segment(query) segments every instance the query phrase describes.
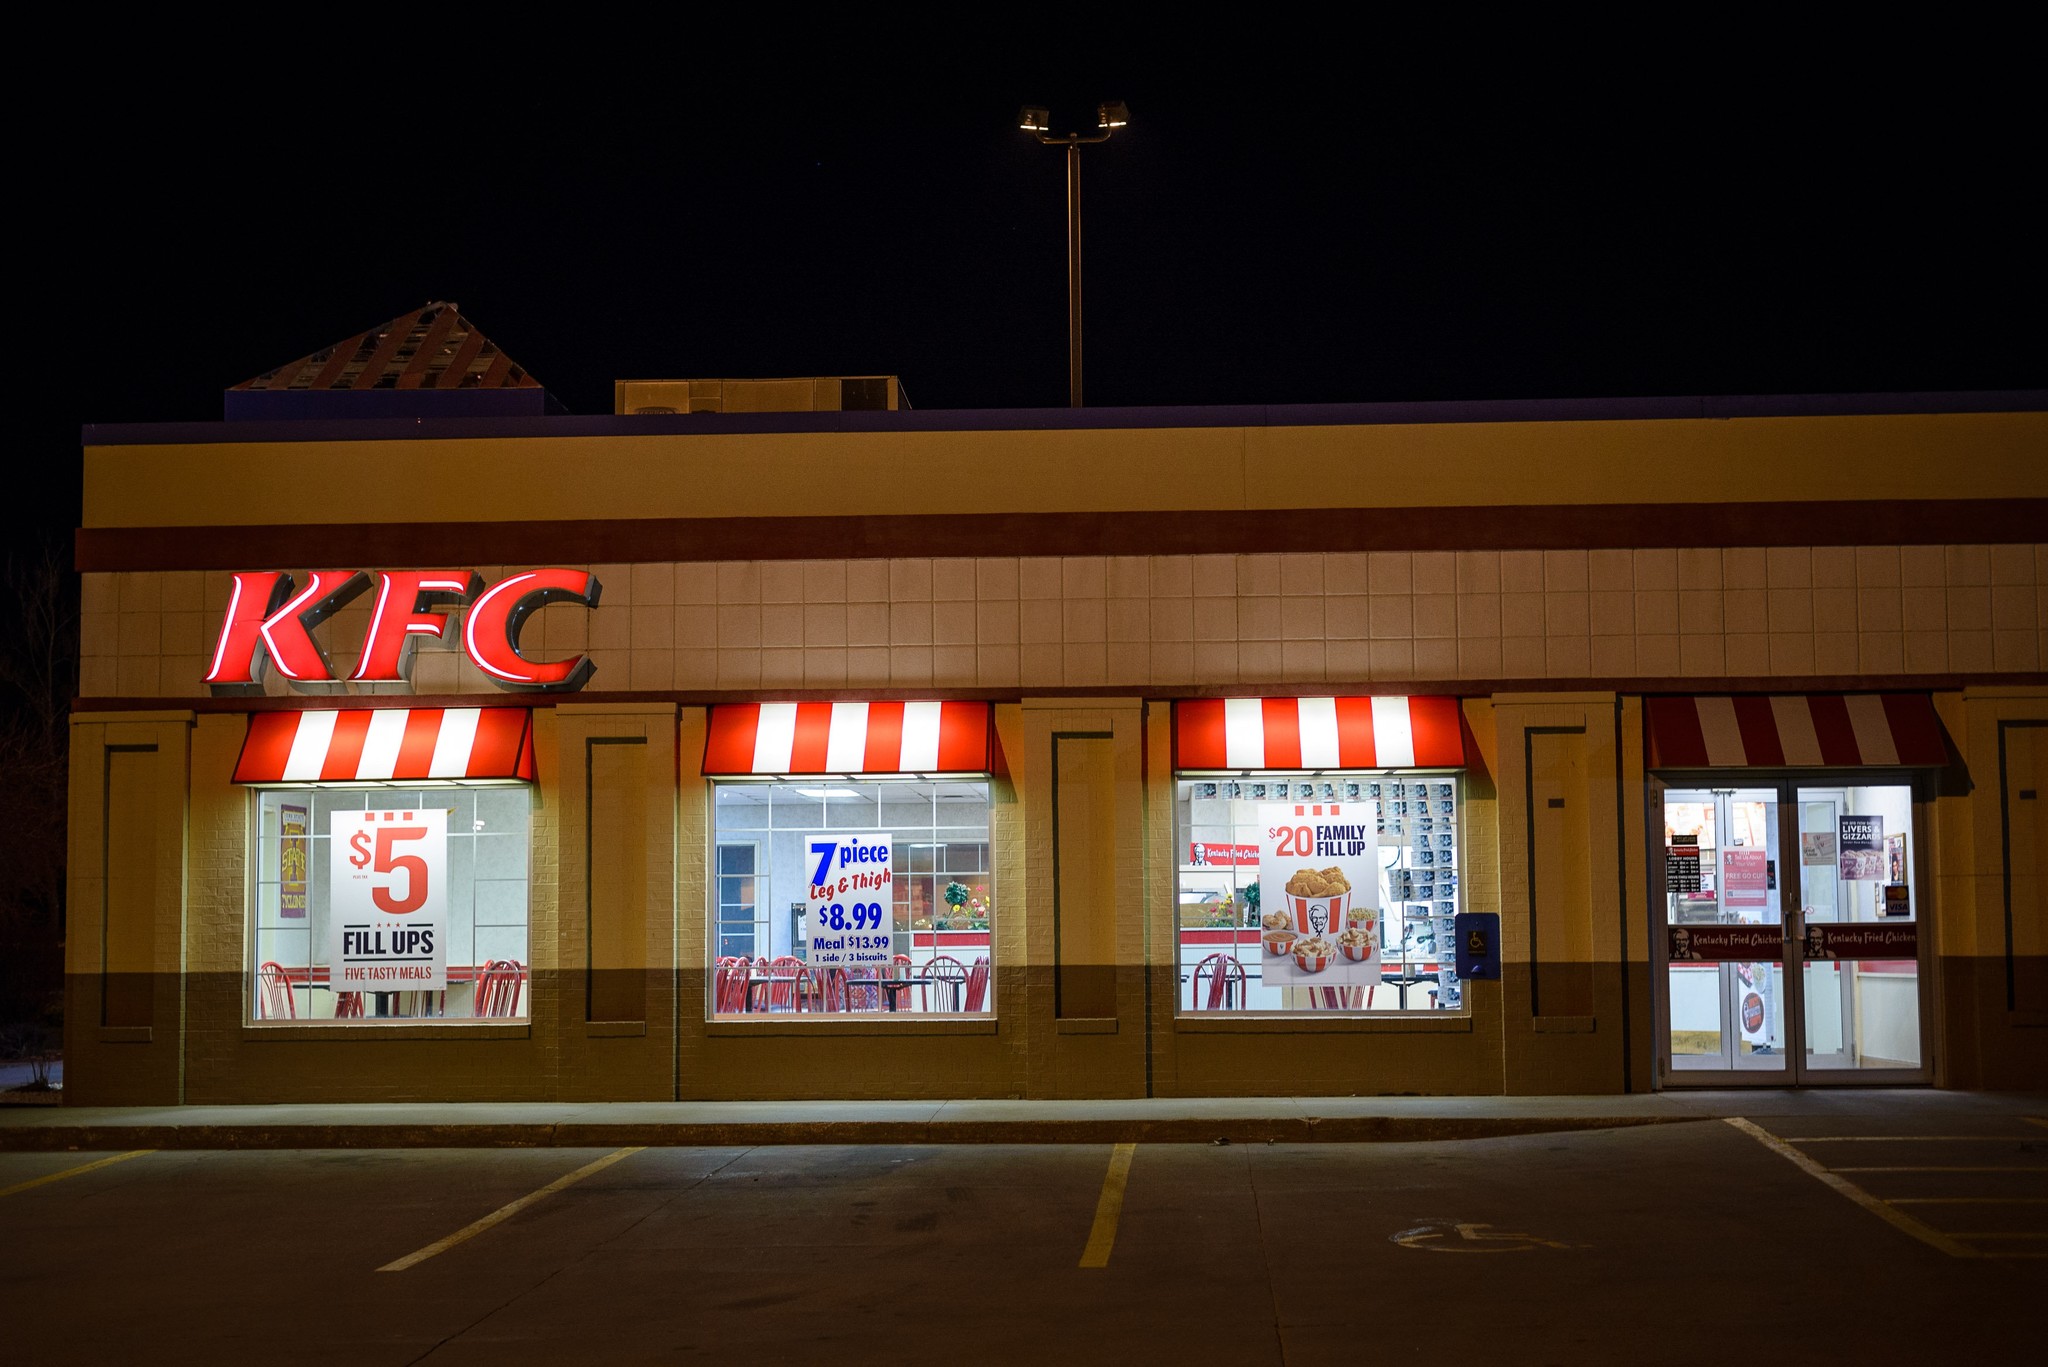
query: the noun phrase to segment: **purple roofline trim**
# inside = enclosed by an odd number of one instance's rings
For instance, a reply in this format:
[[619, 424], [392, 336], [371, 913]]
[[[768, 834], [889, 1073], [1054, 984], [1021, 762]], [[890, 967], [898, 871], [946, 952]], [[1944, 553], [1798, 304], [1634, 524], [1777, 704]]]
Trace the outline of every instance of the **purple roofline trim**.
[[1475, 400], [1390, 403], [1093, 408], [919, 410], [744, 414], [551, 416], [84, 424], [81, 435], [84, 446], [303, 441], [615, 436], [630, 435], [1205, 428], [1698, 419], [2048, 411], [2048, 389], [1819, 395], [1770, 395], [1643, 398]]

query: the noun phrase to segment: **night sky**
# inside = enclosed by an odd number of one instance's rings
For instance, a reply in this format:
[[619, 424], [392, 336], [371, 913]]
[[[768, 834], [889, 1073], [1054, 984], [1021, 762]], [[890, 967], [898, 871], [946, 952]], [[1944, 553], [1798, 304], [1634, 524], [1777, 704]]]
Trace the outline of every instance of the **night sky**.
[[897, 373], [915, 408], [1042, 407], [1066, 403], [1063, 160], [1015, 128], [1021, 103], [1050, 104], [1057, 132], [1091, 125], [1097, 100], [1125, 99], [1133, 125], [1084, 155], [1088, 398], [1091, 406], [2013, 388], [2045, 383], [2041, 85], [2010, 37], [1921, 33], [1873, 49], [1736, 34], [1673, 57], [1672, 40], [1627, 39], [1629, 77], [1612, 50], [1540, 33], [1510, 66], [1432, 42], [1381, 40], [1355, 54], [1309, 31], [1196, 59], [1154, 43], [1027, 45], [985, 36], [943, 55], [846, 33], [793, 53], [772, 33], [708, 35], [621, 27], [608, 51], [538, 28], [513, 58], [298, 40], [284, 60], [133, 49], [97, 60], [78, 117], [54, 119], [20, 154], [39, 254], [20, 288], [51, 323], [24, 441], [60, 478], [10, 511], [25, 528], [75, 525], [80, 423], [217, 419], [224, 387], [436, 298], [450, 300], [575, 413], [609, 413], [613, 378]]

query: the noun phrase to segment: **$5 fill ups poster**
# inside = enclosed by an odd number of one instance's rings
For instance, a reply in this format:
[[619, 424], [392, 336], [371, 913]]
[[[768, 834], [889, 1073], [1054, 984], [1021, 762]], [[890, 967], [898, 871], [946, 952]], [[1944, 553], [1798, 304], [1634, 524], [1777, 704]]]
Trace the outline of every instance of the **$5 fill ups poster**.
[[331, 987], [337, 992], [443, 990], [448, 986], [446, 969], [448, 848], [446, 809], [395, 811], [339, 811], [331, 814], [328, 960]]
[[1262, 975], [1266, 986], [1374, 986], [1380, 981], [1379, 857], [1375, 815], [1370, 803], [1314, 804], [1258, 804]]

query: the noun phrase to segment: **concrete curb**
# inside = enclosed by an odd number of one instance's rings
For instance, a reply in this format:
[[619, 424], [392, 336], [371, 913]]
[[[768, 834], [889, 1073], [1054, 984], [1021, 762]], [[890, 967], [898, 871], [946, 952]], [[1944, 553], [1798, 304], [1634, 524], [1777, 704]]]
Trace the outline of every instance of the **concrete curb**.
[[235, 1124], [31, 1125], [0, 1127], [0, 1153], [99, 1150], [226, 1150], [468, 1148], [741, 1147], [795, 1145], [1214, 1143], [1429, 1142], [1698, 1122], [1706, 1118], [1694, 1115], [1573, 1116], [1383, 1116], [1210, 1119], [1198, 1117], [911, 1121], [622, 1122], [398, 1124]]

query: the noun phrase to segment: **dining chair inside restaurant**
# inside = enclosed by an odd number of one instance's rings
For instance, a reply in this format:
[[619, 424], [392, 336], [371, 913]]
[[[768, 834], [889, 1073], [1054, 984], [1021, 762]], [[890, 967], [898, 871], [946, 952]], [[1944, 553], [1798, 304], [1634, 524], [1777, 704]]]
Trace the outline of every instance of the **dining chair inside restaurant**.
[[940, 1003], [939, 1010], [957, 1012], [961, 1010], [969, 978], [968, 969], [957, 959], [948, 955], [935, 955], [924, 967], [923, 977], [927, 980], [919, 984], [921, 1010], [930, 1011], [934, 1000]]
[[259, 1000], [260, 1019], [296, 1019], [295, 997], [286, 970], [274, 961], [265, 961], [259, 968], [260, 995]]
[[783, 955], [775, 958], [767, 967], [768, 987], [766, 1009], [772, 1012], [792, 1012], [799, 1009], [802, 981], [806, 975], [803, 962], [793, 956]]
[[843, 968], [835, 966], [827, 966], [811, 970], [816, 1009], [823, 1012], [843, 1012], [848, 1010], [848, 991], [847, 976]]
[[922, 976], [909, 955], [900, 953], [895, 955], [882, 976], [892, 982], [904, 984], [904, 986], [885, 989], [884, 1007], [901, 1010], [906, 1009], [912, 981]]
[[746, 956], [737, 956], [725, 967], [722, 974], [722, 984], [717, 994], [715, 1008], [718, 1014], [736, 1014], [744, 1011], [747, 1003], [748, 985], [752, 975], [753, 963]]
[[1347, 1010], [1365, 1009], [1370, 1004], [1375, 988], [1368, 986], [1319, 986], [1310, 988], [1310, 1009]]
[[474, 989], [473, 1016], [480, 1018], [508, 1018], [518, 1016], [525, 975], [524, 964], [510, 959], [487, 961], [479, 973]]
[[[1219, 951], [1209, 955], [1199, 963], [1192, 977], [1191, 990], [1191, 1008], [1207, 1010], [1232, 1010], [1244, 1004], [1247, 978], [1242, 964], [1235, 956]], [[1208, 979], [1206, 995], [1204, 989], [1204, 978]]]
[[983, 1010], [990, 976], [990, 962], [987, 956], [978, 956], [969, 973], [964, 1004], [962, 1008], [964, 1012], [978, 1012]]
[[359, 1019], [364, 1017], [364, 994], [360, 992], [341, 992], [336, 994], [335, 1019]]
[[882, 964], [869, 967], [857, 967], [855, 972], [847, 976], [844, 1009], [848, 1011], [878, 1011], [883, 1009], [887, 993], [882, 983], [893, 976], [893, 964]]

